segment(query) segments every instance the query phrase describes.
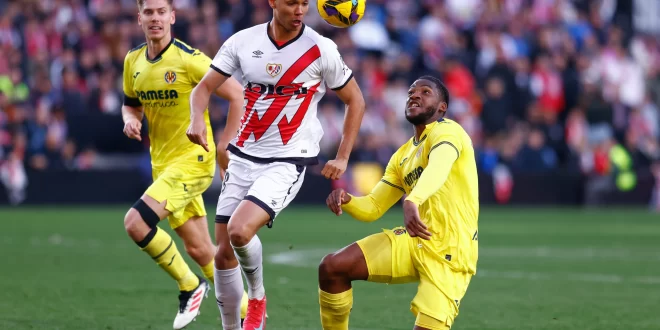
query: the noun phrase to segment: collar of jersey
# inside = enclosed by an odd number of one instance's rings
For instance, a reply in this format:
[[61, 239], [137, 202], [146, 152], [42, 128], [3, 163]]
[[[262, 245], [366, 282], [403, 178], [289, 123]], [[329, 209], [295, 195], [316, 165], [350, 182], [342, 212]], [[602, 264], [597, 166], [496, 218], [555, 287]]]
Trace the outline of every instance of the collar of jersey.
[[429, 123], [431, 124], [426, 125], [425, 129], [423, 132], [419, 141], [416, 141], [415, 136], [413, 136], [412, 141], [414, 146], [417, 146], [426, 139], [427, 135], [427, 132], [435, 126], [436, 124], [444, 121], [444, 118], [440, 118], [435, 122]]
[[303, 23], [299, 33], [298, 35], [281, 46], [278, 46], [277, 42], [273, 39], [269, 32], [270, 28], [271, 24], [270, 26], [271, 21], [270, 20], [267, 24], [267, 30], [266, 32], [268, 37], [273, 45], [279, 50], [280, 50], [291, 44], [296, 41], [302, 36], [305, 29], [306, 25]]
[[149, 59], [148, 52], [148, 46], [146, 47], [145, 52], [145, 57], [148, 62], [153, 64], [161, 60], [163, 55], [175, 41], [175, 38], [171, 38], [171, 40], [169, 44], [152, 60]]
[[419, 141], [416, 141], [416, 138], [413, 134], [412, 141], [414, 146], [417, 146], [426, 139], [427, 135], [427, 133], [436, 123], [434, 122], [427, 125], [426, 126], [420, 137]]

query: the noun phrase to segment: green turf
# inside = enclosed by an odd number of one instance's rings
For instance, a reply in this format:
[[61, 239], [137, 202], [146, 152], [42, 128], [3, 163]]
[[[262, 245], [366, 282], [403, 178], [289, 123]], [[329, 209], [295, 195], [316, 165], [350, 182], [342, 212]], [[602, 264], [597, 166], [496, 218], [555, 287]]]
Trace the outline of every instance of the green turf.
[[[567, 330], [612, 329], [660, 329], [660, 218], [645, 211], [589, 211], [538, 209], [521, 210], [497, 208], [482, 210], [480, 221], [480, 256], [478, 271], [462, 304], [454, 329], [563, 329]], [[170, 329], [178, 305], [176, 285], [124, 235], [122, 220], [126, 209], [116, 208], [24, 208], [0, 210], [0, 218], [4, 226], [0, 236], [0, 255], [3, 261], [0, 273], [0, 329]], [[279, 217], [273, 229], [264, 229], [259, 233], [264, 244], [266, 285], [269, 301], [269, 330], [320, 329], [317, 298], [316, 266], [323, 255], [371, 233], [400, 224], [402, 215], [395, 210], [378, 222], [370, 224], [359, 223], [347, 217], [336, 217], [322, 209], [289, 209]], [[414, 319], [407, 309], [416, 289], [415, 285], [389, 286], [369, 283], [357, 283], [350, 329], [411, 329]], [[202, 313], [189, 329], [221, 329], [219, 314], [211, 294], [202, 307]]]

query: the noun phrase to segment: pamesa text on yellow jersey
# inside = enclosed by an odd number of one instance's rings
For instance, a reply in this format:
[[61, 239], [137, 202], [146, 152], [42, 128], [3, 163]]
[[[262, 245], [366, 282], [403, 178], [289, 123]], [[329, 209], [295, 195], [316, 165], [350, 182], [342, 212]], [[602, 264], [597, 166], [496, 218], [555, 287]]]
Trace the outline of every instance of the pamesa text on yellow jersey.
[[191, 47], [179, 40], [174, 38], [152, 61], [147, 56], [147, 47], [146, 43], [131, 50], [125, 57], [123, 79], [123, 86], [126, 106], [143, 107], [147, 119], [150, 144], [151, 163], [154, 169], [161, 169], [175, 163], [193, 163], [204, 165], [215, 166], [215, 146], [208, 111], [204, 114], [207, 127], [207, 138], [210, 152], [206, 152], [201, 146], [191, 143], [185, 134], [190, 122], [189, 99], [194, 87], [198, 84], [210, 67], [211, 59], [200, 51]]

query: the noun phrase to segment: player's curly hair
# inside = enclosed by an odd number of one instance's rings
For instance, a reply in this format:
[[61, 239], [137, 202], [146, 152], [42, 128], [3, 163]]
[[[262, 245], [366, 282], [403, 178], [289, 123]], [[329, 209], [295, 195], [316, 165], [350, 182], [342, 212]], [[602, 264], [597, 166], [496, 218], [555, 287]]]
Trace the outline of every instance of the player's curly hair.
[[[141, 8], [143, 7], [146, 0], [136, 0], [138, 7]], [[167, 0], [168, 5], [172, 8], [173, 6], [173, 0]]]
[[444, 85], [440, 79], [433, 76], [427, 75], [425, 75], [420, 77], [419, 76], [418, 80], [424, 79], [433, 82], [436, 87], [436, 89], [442, 96], [444, 102], [449, 106], [450, 97], [449, 94], [447, 87]]

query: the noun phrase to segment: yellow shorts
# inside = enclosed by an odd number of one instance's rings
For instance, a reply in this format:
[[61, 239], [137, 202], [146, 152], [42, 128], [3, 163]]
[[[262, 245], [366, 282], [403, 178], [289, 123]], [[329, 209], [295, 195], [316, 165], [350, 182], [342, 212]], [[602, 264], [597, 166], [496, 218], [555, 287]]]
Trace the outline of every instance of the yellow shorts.
[[449, 329], [457, 316], [459, 303], [466, 291], [471, 278], [470, 274], [458, 272], [451, 269], [447, 263], [438, 260], [429, 253], [416, 245], [416, 239], [409, 236], [403, 227], [399, 227], [369, 236], [357, 242], [364, 254], [369, 272], [368, 281], [391, 284], [397, 284], [419, 282], [418, 291], [411, 303], [411, 312], [417, 317], [416, 325], [431, 329]]
[[209, 165], [184, 163], [180, 164], [174, 164], [163, 169], [152, 169], [152, 175], [154, 181], [151, 186], [147, 189], [145, 194], [153, 198], [160, 203], [167, 200], [166, 209], [172, 213], [169, 217], [169, 223], [172, 229], [174, 229], [182, 225], [190, 218], [196, 216], [206, 216], [206, 212], [204, 202], [202, 198], [202, 193], [211, 185], [215, 170], [209, 170]]

